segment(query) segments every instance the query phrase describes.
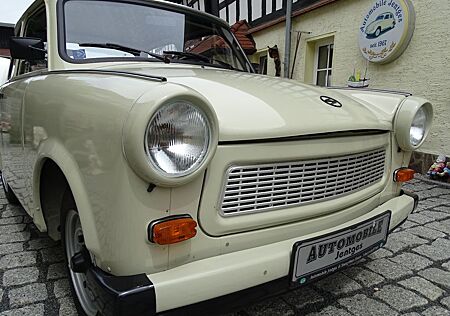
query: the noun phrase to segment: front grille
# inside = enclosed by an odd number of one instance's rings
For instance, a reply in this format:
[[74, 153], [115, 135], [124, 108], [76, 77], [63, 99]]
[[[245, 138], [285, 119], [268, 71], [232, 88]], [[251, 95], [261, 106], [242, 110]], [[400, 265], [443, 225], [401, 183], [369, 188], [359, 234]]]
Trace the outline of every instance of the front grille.
[[223, 216], [229, 216], [292, 207], [339, 197], [343, 195], [352, 193], [374, 184], [382, 179], [385, 167], [385, 148], [366, 152], [343, 156], [301, 161], [240, 166], [234, 166], [228, 169], [220, 205], [220, 211]]

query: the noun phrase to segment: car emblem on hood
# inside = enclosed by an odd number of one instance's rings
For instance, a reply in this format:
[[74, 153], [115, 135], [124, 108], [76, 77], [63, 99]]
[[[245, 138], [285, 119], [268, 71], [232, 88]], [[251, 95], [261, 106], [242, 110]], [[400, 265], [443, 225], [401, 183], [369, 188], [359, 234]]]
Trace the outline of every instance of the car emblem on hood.
[[322, 101], [327, 104], [334, 107], [342, 107], [342, 104], [338, 101], [337, 100], [327, 96], [320, 96], [321, 101]]

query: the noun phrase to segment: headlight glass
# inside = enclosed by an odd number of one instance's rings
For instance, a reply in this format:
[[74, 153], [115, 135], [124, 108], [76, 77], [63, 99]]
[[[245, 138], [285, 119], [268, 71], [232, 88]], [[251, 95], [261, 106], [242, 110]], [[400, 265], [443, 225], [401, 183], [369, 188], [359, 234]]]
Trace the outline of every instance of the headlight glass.
[[420, 144], [424, 137], [426, 129], [427, 117], [426, 111], [425, 111], [424, 107], [421, 107], [417, 112], [413, 120], [410, 130], [410, 141], [411, 145], [416, 146]]
[[151, 163], [168, 177], [178, 177], [186, 175], [195, 171], [201, 164], [207, 154], [211, 136], [209, 121], [205, 113], [199, 108], [188, 102], [177, 102], [165, 105], [158, 109], [149, 122], [146, 133], [146, 151]]

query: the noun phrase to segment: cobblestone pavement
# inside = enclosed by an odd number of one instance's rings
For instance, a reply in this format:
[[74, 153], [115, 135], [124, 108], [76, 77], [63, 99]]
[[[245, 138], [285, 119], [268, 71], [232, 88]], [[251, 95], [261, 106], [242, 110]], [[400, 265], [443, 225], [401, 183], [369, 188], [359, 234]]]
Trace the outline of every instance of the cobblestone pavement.
[[[246, 308], [234, 314], [239, 316], [268, 315], [322, 315], [327, 316], [376, 315], [387, 316], [392, 315], [425, 316], [450, 315], [450, 188], [415, 179], [411, 184], [405, 185], [406, 189], [417, 192], [421, 199], [418, 209], [402, 226], [389, 236], [387, 245], [355, 265], [311, 285]], [[8, 205], [1, 190], [0, 200], [0, 316], [33, 315], [76, 315], [71, 297], [63, 264], [62, 252], [59, 244], [51, 241], [45, 234], [39, 233], [21, 207]]]

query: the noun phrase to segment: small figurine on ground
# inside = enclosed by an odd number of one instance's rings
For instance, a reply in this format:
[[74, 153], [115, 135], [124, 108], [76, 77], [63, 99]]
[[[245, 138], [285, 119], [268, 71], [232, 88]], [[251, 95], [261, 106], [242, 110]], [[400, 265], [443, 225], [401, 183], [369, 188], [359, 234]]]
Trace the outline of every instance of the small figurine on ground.
[[446, 163], [446, 159], [445, 155], [439, 155], [435, 162], [432, 164], [427, 173], [428, 176], [432, 179], [439, 180], [443, 180], [449, 177], [450, 177], [450, 162]]

